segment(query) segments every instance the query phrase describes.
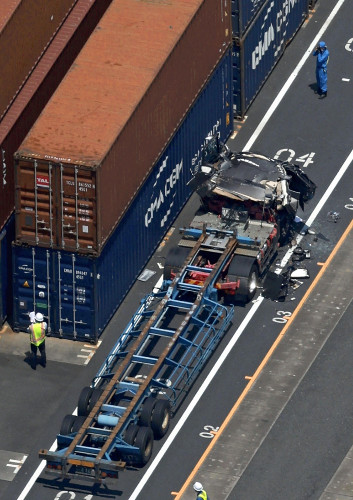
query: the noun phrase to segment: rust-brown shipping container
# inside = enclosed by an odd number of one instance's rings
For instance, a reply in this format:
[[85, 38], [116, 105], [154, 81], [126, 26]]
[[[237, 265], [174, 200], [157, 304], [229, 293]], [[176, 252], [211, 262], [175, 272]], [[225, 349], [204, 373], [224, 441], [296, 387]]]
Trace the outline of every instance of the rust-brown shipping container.
[[[112, 0], [76, 0], [73, 7], [68, 13], [63, 22], [57, 30], [30, 74], [3, 115], [0, 121], [0, 147], [2, 170], [0, 186], [0, 231], [15, 208], [15, 192], [14, 179], [13, 156], [35, 121], [71, 65], [108, 6]], [[5, 14], [4, 5], [10, 2], [1, 3], [0, 11]]]
[[76, 1], [72, 0], [0, 0], [0, 66], [1, 70], [0, 89], [0, 118], [12, 99], [30, 73], [48, 43]]
[[231, 43], [231, 20], [229, 0], [170, 0], [166, 2], [140, 2], [128, 0], [114, 0], [16, 154], [16, 242], [94, 254], [98, 254], [121, 218], [218, 63]]

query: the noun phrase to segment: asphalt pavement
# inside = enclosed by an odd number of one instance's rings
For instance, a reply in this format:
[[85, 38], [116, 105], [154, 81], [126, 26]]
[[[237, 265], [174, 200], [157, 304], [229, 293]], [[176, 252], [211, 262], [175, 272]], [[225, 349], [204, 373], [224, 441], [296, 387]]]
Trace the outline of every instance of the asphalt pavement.
[[[48, 478], [41, 470], [38, 449], [52, 447], [64, 416], [74, 411], [81, 388], [88, 385], [141, 299], [159, 278], [168, 247], [177, 240], [176, 231], [167, 238], [146, 266], [157, 274], [147, 282], [137, 281], [103, 334], [97, 349], [73, 342], [69, 351], [63, 341], [48, 340], [46, 369], [39, 366], [35, 372], [26, 362], [27, 339], [22, 337], [5, 341], [12, 333], [0, 333], [0, 384], [3, 403], [0, 414], [0, 498], [42, 500], [61, 498], [61, 500], [107, 498], [138, 499], [173, 498], [180, 491], [246, 387], [281, 332], [283, 314], [292, 315], [352, 219], [352, 166], [344, 164], [352, 151], [351, 133], [353, 121], [351, 112], [353, 72], [353, 53], [348, 42], [352, 38], [350, 1], [346, 0], [323, 35], [331, 53], [328, 78], [328, 98], [320, 100], [313, 90], [315, 79], [315, 59], [310, 55], [271, 116], [265, 122], [260, 132], [257, 128], [337, 3], [320, 0], [311, 18], [301, 29], [286, 51], [249, 111], [246, 120], [237, 127], [238, 133], [229, 142], [230, 147], [239, 151], [251, 142], [251, 149], [284, 159], [288, 158], [302, 165], [317, 185], [316, 195], [301, 216], [307, 220], [311, 217], [316, 236], [305, 235], [301, 244], [311, 250], [311, 259], [306, 263], [311, 277], [296, 290], [292, 290], [284, 304], [266, 300], [240, 308], [235, 316], [233, 324], [176, 412], [168, 436], [154, 445], [153, 458], [144, 469], [123, 471], [119, 480], [107, 487], [94, 488], [79, 482], [62, 482]], [[259, 499], [274, 498], [321, 498], [330, 483], [334, 486], [334, 472], [346, 466], [353, 438], [349, 396], [352, 392], [349, 327], [352, 309], [348, 306], [317, 357], [305, 385], [295, 391], [263, 443], [235, 485], [233, 498]], [[308, 436], [313, 435], [320, 447], [310, 446], [312, 453], [305, 482], [300, 477], [303, 469], [302, 448], [295, 439], [299, 428], [296, 411], [299, 407], [306, 414], [305, 429]], [[176, 228], [186, 225], [199, 202], [193, 197], [175, 224]], [[323, 428], [317, 424], [322, 411], [321, 396], [330, 408], [329, 420]], [[317, 395], [315, 409], [309, 405], [305, 395], [307, 390]], [[327, 216], [332, 211], [340, 213], [336, 223]], [[221, 498], [216, 491], [211, 500]], [[332, 394], [339, 396], [332, 401]]]

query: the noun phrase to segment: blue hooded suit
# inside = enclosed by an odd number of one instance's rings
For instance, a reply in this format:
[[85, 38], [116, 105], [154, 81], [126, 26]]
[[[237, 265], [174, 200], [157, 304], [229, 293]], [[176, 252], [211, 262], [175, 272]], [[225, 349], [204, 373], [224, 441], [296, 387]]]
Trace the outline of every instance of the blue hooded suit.
[[319, 44], [318, 48], [314, 51], [313, 55], [317, 57], [316, 72], [316, 76], [318, 91], [319, 94], [327, 94], [327, 65], [329, 58], [329, 52], [326, 46], [325, 42], [321, 41]]

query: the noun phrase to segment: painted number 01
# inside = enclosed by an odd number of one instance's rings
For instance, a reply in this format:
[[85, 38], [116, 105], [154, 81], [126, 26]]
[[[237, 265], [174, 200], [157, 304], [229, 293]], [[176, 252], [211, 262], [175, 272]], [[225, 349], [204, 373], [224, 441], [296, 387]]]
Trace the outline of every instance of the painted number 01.
[[204, 431], [199, 434], [202, 437], [207, 439], [211, 439], [214, 438], [215, 434], [219, 429], [219, 427], [214, 427], [210, 425], [206, 425], [205, 427], [204, 425]]
[[285, 148], [287, 149], [282, 149], [278, 151], [274, 157], [275, 159], [279, 159], [282, 161], [291, 162], [295, 158], [295, 160], [293, 161], [297, 162], [302, 163], [302, 167], [307, 167], [311, 164], [314, 163], [313, 159], [315, 155], [315, 153], [313, 152], [306, 154], [296, 158], [295, 157], [296, 155], [295, 151], [291, 149]]

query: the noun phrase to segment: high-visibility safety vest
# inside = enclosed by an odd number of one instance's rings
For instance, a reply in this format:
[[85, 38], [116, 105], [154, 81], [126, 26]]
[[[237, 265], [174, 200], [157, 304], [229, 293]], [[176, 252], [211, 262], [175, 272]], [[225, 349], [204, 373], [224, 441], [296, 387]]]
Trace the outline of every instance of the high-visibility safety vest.
[[32, 325], [30, 325], [30, 342], [36, 346], [38, 347], [41, 343], [42, 344], [45, 339], [45, 330], [43, 326], [42, 328], [42, 323], [36, 323]]
[[198, 494], [197, 499], [198, 500], [209, 500], [209, 498], [205, 490], [202, 491], [202, 492]]

